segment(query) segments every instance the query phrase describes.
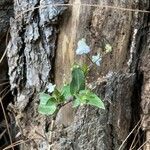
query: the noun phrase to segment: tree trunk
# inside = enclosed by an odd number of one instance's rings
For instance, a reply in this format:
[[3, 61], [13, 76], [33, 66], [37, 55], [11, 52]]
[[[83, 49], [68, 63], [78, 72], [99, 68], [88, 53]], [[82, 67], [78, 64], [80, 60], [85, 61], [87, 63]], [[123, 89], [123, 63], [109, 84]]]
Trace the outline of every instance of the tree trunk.
[[[15, 104], [8, 107], [15, 116], [16, 125], [18, 129], [18, 133], [21, 133], [19, 138], [24, 140], [24, 144], [20, 145], [21, 150], [37, 149], [42, 150], [46, 149], [59, 150], [127, 150], [134, 146], [136, 150], [147, 140], [149, 140], [149, 109], [150, 73], [148, 61], [150, 57], [149, 48], [149, 22], [148, 13], [137, 12], [115, 8], [84, 5], [79, 4], [96, 4], [102, 6], [116, 6], [119, 8], [129, 8], [145, 10], [149, 10], [149, 0], [142, 1], [138, 0], [118, 1], [101, 0], [96, 2], [93, 0], [72, 0], [68, 3], [76, 4], [72, 6], [54, 6], [48, 4], [65, 4], [66, 0], [14, 0], [14, 18], [10, 18], [10, 32], [11, 38], [7, 47], [7, 52], [9, 71], [9, 77], [12, 93], [15, 99]], [[39, 102], [38, 96], [40, 91], [45, 91], [49, 82], [54, 82], [59, 86], [70, 79], [70, 68], [74, 62], [91, 64], [88, 59], [74, 55], [77, 43], [81, 38], [85, 38], [92, 51], [91, 56], [97, 53], [103, 55], [100, 67], [94, 67], [90, 69], [88, 84], [104, 101], [106, 109], [102, 110], [88, 106], [83, 106], [75, 111], [71, 108], [70, 103], [61, 108], [56, 118], [56, 126], [53, 131], [53, 142], [49, 144], [52, 120], [51, 116], [44, 116], [39, 114], [37, 110]], [[136, 129], [126, 141], [125, 139], [140, 120], [141, 116], [143, 116], [141, 120], [142, 128]], [[105, 48], [106, 44], [112, 46], [112, 51], [107, 53]], [[145, 150], [149, 149], [148, 143], [145, 143]], [[138, 136], [135, 135], [138, 131]]]

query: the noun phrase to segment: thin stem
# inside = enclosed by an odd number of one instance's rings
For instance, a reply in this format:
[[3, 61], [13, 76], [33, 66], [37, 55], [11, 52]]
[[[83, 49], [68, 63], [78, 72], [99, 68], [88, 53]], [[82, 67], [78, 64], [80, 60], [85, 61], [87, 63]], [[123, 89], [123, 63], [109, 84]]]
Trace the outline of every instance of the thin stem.
[[87, 53], [86, 56], [89, 60], [91, 63], [95, 65], [95, 64], [91, 59]]

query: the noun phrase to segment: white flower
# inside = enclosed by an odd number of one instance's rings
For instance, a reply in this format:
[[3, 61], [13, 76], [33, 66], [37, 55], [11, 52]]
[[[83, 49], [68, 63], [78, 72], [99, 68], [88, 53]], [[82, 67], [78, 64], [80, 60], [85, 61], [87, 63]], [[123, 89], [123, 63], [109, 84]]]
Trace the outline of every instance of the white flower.
[[86, 54], [90, 52], [90, 48], [86, 43], [86, 41], [83, 37], [80, 41], [79, 39], [77, 46], [78, 45], [76, 50], [76, 54], [79, 55]]
[[53, 92], [56, 86], [57, 85], [53, 85], [52, 83], [49, 83], [47, 86], [48, 92], [51, 93]]
[[92, 56], [92, 62], [96, 64], [97, 66], [101, 66], [100, 65], [102, 58], [99, 53], [98, 55], [97, 53], [97, 55]]
[[105, 47], [105, 52], [107, 53], [112, 52], [112, 48], [110, 44], [106, 44]]

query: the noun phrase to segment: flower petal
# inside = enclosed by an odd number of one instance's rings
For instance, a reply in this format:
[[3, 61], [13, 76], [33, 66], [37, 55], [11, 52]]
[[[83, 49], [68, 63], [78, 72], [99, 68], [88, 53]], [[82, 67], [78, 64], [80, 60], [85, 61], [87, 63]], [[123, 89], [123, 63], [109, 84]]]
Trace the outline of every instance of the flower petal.
[[57, 85], [53, 85], [52, 83], [49, 83], [47, 87], [49, 93], [52, 93], [54, 90], [56, 86]]
[[112, 46], [110, 44], [106, 44], [105, 47], [105, 52], [107, 53], [112, 52]]
[[99, 53], [98, 55], [97, 53], [97, 55], [92, 56], [92, 62], [96, 64], [97, 66], [101, 66], [100, 65], [102, 58]]
[[90, 52], [90, 47], [86, 44], [86, 40], [84, 38], [78, 41], [78, 46], [76, 50], [76, 54], [79, 55], [86, 54]]

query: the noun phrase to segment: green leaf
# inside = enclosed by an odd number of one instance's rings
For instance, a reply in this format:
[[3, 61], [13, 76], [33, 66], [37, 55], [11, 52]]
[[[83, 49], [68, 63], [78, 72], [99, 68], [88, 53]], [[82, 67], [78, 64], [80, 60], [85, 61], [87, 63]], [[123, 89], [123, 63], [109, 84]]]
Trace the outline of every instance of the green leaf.
[[82, 90], [82, 92], [81, 90], [79, 94], [82, 96], [80, 96], [82, 101], [84, 100], [85, 102], [85, 99], [87, 104], [95, 106], [99, 108], [105, 109], [104, 104], [100, 98], [95, 94], [92, 92], [88, 90]]
[[80, 93], [75, 95], [75, 100], [73, 101], [74, 107], [78, 107], [80, 105], [81, 106], [85, 104], [87, 104], [87, 98], [85, 94], [82, 94]]
[[56, 89], [54, 90], [52, 95], [55, 99], [61, 95], [61, 93]]
[[55, 112], [57, 108], [56, 105], [50, 105], [52, 106], [47, 105], [43, 106], [45, 105], [39, 105], [38, 111], [40, 114], [47, 115], [51, 115], [55, 113], [53, 112]]
[[87, 95], [84, 93], [81, 92], [86, 90], [82, 90], [79, 92], [80, 93], [75, 95], [76, 99], [78, 99], [80, 101], [80, 105], [88, 104], [87, 103]]
[[40, 101], [40, 105], [46, 105], [46, 104], [51, 97], [50, 95], [44, 93], [40, 93], [39, 97]]
[[38, 110], [38, 112], [44, 115], [50, 115], [54, 114], [55, 110], [56, 112], [57, 107], [57, 103], [54, 97], [51, 97], [46, 104], [47, 105], [41, 105], [40, 103]]
[[81, 104], [79, 99], [78, 98], [74, 100], [73, 103], [73, 108], [80, 106], [80, 104]]
[[61, 92], [55, 88], [54, 93], [53, 91], [52, 97], [54, 97], [56, 99], [57, 103], [60, 103], [64, 101], [64, 97], [65, 96], [61, 95]]
[[85, 76], [88, 74], [89, 70], [89, 69], [88, 65], [84, 64], [83, 63], [81, 70], [82, 68], [82, 72], [83, 71]]
[[70, 85], [68, 84], [66, 85], [64, 85], [61, 90], [61, 95], [63, 95], [66, 101], [69, 97], [71, 97], [72, 96], [70, 90]]
[[70, 84], [70, 91], [72, 95], [76, 94], [77, 93], [81, 90], [84, 90], [85, 88], [85, 77], [84, 73], [80, 67], [74, 67], [72, 71], [72, 80]]

